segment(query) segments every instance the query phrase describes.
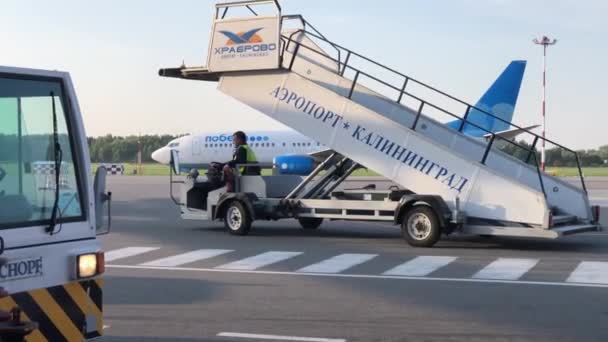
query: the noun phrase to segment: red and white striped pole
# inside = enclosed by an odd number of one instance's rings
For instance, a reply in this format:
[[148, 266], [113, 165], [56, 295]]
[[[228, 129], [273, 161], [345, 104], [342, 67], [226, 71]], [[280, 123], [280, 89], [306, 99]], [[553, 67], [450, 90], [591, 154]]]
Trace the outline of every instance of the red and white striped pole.
[[542, 134], [541, 157], [541, 170], [545, 172], [545, 144], [546, 122], [546, 60], [546, 55], [548, 45], [553, 45], [558, 41], [555, 39], [551, 40], [546, 36], [544, 36], [540, 39], [534, 39], [533, 42], [538, 45], [543, 45], [543, 67], [542, 94]]

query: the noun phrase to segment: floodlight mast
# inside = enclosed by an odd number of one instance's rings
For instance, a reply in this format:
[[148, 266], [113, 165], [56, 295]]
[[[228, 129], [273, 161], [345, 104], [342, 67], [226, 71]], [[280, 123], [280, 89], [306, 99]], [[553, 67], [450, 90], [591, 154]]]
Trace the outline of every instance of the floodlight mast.
[[545, 165], [546, 161], [545, 156], [545, 148], [546, 126], [546, 63], [547, 47], [556, 44], [557, 40], [555, 39], [551, 39], [547, 36], [543, 36], [542, 38], [533, 40], [534, 44], [543, 46], [543, 68], [542, 91], [542, 135], [543, 139], [541, 147], [541, 170], [545, 171]]

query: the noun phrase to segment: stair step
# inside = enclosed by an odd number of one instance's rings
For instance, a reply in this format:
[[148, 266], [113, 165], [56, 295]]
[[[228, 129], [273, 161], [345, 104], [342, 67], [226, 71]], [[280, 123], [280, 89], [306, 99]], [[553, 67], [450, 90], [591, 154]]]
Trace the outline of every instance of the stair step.
[[553, 225], [561, 225], [567, 223], [573, 223], [577, 221], [577, 216], [573, 215], [555, 215], [557, 216], [553, 216]]
[[556, 227], [551, 229], [551, 231], [553, 231], [559, 234], [560, 235], [568, 235], [585, 232], [599, 231], [600, 229], [597, 225], [585, 224], [580, 224], [576, 225], [572, 225]]

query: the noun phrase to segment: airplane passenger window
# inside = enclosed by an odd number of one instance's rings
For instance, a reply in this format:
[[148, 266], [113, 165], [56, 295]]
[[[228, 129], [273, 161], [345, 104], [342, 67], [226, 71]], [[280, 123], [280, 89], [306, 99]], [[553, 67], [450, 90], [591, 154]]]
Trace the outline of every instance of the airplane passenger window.
[[286, 143], [284, 141], [282, 145], [283, 145], [284, 148], [286, 145]]

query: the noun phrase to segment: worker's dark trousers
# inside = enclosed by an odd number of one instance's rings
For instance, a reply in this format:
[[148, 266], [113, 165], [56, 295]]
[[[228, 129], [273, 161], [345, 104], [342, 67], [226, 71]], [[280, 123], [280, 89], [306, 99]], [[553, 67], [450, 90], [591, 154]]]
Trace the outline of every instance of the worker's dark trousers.
[[229, 166], [225, 165], [223, 169], [225, 184], [226, 182], [226, 191], [229, 192], [234, 192], [234, 186], [235, 182], [234, 173], [233, 169]]

